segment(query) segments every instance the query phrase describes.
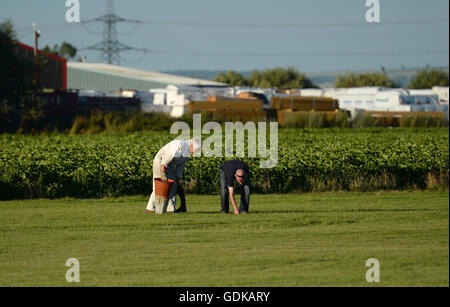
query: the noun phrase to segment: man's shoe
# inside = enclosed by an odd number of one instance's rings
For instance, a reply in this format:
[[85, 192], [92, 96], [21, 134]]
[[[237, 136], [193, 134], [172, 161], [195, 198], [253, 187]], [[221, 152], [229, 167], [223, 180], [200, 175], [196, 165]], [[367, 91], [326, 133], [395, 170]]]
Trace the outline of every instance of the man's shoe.
[[186, 213], [187, 211], [187, 209], [182, 207], [181, 207], [177, 209], [176, 208], [175, 213]]
[[153, 214], [156, 212], [154, 211], [153, 211], [146, 209], [145, 213], [148, 214]]
[[230, 212], [228, 212], [222, 210], [222, 211], [219, 212], [222, 214], [228, 214]]

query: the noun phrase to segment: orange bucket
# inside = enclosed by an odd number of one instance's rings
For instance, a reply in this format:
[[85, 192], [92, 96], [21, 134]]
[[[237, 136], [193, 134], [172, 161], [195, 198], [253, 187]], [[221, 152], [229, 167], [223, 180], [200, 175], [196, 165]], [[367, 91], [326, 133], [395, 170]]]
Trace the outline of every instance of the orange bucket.
[[170, 193], [171, 187], [174, 182], [174, 180], [168, 179], [168, 182], [162, 182], [160, 178], [156, 178], [154, 179], [155, 185], [155, 192], [156, 196], [159, 196], [165, 198], [163, 199], [167, 199]]

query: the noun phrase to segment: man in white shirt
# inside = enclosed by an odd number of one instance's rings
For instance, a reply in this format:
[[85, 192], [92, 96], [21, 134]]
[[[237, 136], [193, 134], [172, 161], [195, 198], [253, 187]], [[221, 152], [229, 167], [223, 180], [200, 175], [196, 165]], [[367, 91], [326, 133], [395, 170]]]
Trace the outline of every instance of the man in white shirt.
[[156, 213], [175, 212], [177, 191], [180, 192], [182, 201], [182, 206], [178, 212], [185, 212], [186, 210], [184, 199], [184, 191], [179, 181], [183, 177], [184, 169], [191, 153], [195, 153], [201, 150], [201, 138], [195, 138], [188, 141], [180, 140], [175, 140], [167, 144], [159, 150], [153, 161], [153, 178], [161, 178], [162, 181], [166, 182], [170, 179], [176, 181], [172, 184], [168, 199], [161, 202], [155, 194], [155, 184], [153, 179], [153, 190], [147, 205], [146, 212], [149, 213]]

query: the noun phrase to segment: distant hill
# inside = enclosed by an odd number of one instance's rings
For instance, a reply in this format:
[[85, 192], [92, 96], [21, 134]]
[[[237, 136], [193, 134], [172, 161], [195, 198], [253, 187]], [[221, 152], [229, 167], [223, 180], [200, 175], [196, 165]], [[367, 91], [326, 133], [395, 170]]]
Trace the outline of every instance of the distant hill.
[[[333, 87], [337, 77], [340, 76], [352, 73], [379, 72], [381, 70], [367, 70], [365, 71], [352, 71], [330, 72], [309, 73], [305, 73], [308, 78], [315, 84], [322, 88], [329, 87]], [[386, 70], [387, 75], [397, 83], [401, 87], [406, 87], [409, 85], [410, 81], [416, 74], [418, 70], [425, 69], [426, 67], [422, 67], [420, 68], [411, 68]], [[206, 80], [211, 80], [215, 78], [217, 74], [225, 71], [213, 70], [193, 70], [179, 71], [175, 70], [173, 71], [163, 71], [166, 73], [182, 76], [198, 78]], [[445, 70], [448, 74], [449, 70], [449, 67], [427, 67], [433, 69], [438, 69]], [[242, 71], [240, 72], [244, 77], [248, 77], [251, 73], [251, 71]]]
[[210, 80], [214, 79], [217, 75], [219, 73], [224, 71], [220, 71], [200, 70], [183, 70], [177, 71], [179, 70], [175, 70], [173, 71], [162, 71], [162, 73], [166, 73], [181, 76], [189, 77], [198, 78], [206, 80]]

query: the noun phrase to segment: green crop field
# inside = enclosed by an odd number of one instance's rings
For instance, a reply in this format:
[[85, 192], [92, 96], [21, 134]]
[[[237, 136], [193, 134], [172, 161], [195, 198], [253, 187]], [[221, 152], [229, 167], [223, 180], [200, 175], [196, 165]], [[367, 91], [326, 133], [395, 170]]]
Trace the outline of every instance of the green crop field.
[[[415, 189], [448, 190], [449, 176], [449, 128], [415, 129], [392, 129], [280, 129], [279, 134], [278, 166], [271, 169], [259, 169], [260, 158], [244, 158], [252, 172], [252, 190], [259, 193], [274, 193], [334, 191], [365, 191]], [[149, 132], [114, 135], [60, 135], [46, 136], [0, 135], [0, 200], [31, 198], [98, 197], [146, 194], [150, 192], [153, 158], [160, 148], [176, 136], [167, 133]], [[186, 190], [200, 194], [213, 194], [218, 192], [218, 180], [217, 170], [226, 158], [202, 158], [192, 158], [186, 166], [184, 182]]]
[[[368, 192], [314, 193], [279, 195], [252, 195], [250, 214], [238, 216], [219, 214], [219, 196], [188, 195], [188, 214], [149, 215], [144, 213], [148, 196], [97, 199], [21, 200], [0, 202], [0, 286], [445, 286], [449, 287], [449, 192], [428, 192], [404, 191], [400, 192]], [[68, 258], [77, 258], [80, 264], [80, 283], [66, 283], [65, 276], [68, 269], [65, 265]], [[380, 283], [366, 282], [366, 261], [370, 258], [377, 258], [380, 264]]]

